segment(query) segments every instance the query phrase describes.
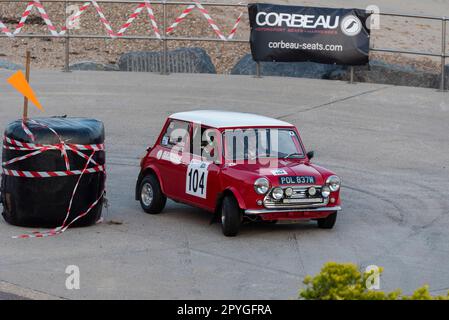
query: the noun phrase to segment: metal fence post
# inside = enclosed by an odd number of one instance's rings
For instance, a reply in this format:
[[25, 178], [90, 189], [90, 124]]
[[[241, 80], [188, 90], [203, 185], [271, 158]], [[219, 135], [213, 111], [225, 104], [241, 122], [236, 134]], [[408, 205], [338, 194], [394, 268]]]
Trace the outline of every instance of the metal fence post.
[[262, 78], [261, 66], [260, 61], [256, 61], [256, 69], [255, 76], [253, 77], [258, 78]]
[[164, 0], [162, 4], [163, 6], [163, 51], [161, 56], [162, 60], [161, 67], [161, 74], [164, 75], [168, 75], [168, 64], [167, 62], [168, 58], [167, 37], [167, 27], [166, 23], [167, 19], [167, 9], [166, 0]]
[[441, 50], [442, 48], [441, 55], [441, 79], [440, 90], [438, 90], [443, 92], [446, 91], [445, 85], [446, 69], [445, 71], [446, 65], [446, 39], [447, 19], [449, 18], [443, 17], [442, 20], [442, 35]]
[[65, 21], [64, 23], [66, 24], [67, 30], [65, 38], [65, 56], [63, 72], [70, 72], [70, 30], [69, 26], [67, 22], [67, 14], [68, 2], [67, 0], [64, 2], [65, 8], [65, 12], [64, 17], [65, 15]]
[[350, 66], [350, 78], [349, 82], [350, 84], [354, 84], [355, 83], [354, 80], [354, 66]]

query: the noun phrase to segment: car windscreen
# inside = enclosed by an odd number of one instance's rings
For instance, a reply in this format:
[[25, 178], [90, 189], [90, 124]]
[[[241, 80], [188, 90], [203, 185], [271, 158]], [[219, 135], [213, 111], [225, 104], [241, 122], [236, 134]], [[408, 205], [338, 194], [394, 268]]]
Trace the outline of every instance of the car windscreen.
[[225, 158], [228, 160], [247, 160], [261, 158], [304, 158], [304, 152], [295, 131], [291, 129], [263, 128], [256, 129], [252, 128], [250, 129], [239, 129], [227, 130], [224, 132], [225, 150]]

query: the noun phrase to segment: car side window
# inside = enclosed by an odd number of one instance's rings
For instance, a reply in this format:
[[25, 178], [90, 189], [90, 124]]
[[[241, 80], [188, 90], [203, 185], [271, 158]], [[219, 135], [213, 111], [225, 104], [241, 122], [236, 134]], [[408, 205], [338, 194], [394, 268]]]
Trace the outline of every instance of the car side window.
[[161, 145], [168, 148], [172, 148], [176, 146], [183, 148], [185, 148], [189, 141], [189, 123], [182, 121], [175, 120], [171, 120], [163, 136], [161, 141]]
[[217, 149], [219, 148], [220, 142], [219, 143], [220, 134], [218, 130], [201, 126], [193, 125], [193, 134], [191, 148], [191, 153], [195, 155], [200, 156], [205, 160], [214, 161], [219, 158], [219, 153]]

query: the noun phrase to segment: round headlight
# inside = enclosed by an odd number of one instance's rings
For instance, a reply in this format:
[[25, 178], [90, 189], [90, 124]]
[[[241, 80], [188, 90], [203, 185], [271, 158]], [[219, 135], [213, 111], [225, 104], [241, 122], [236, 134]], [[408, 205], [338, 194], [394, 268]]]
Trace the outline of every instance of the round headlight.
[[326, 186], [324, 186], [321, 191], [321, 195], [325, 198], [328, 198], [329, 197], [331, 192], [330, 187]]
[[334, 175], [331, 176], [326, 179], [326, 183], [329, 187], [332, 192], [338, 191], [340, 188], [341, 184], [341, 180], [338, 176]]
[[272, 193], [272, 197], [276, 200], [281, 200], [283, 198], [284, 194], [284, 192], [282, 188], [276, 187], [278, 188], [273, 189]]
[[262, 195], [267, 193], [269, 189], [270, 185], [270, 184], [267, 178], [260, 178], [256, 180], [254, 184], [254, 188], [256, 192], [257, 193]]
[[314, 187], [310, 187], [308, 190], [308, 194], [311, 196], [315, 196], [317, 192], [316, 188]]
[[290, 188], [285, 189], [285, 194], [287, 197], [291, 197], [293, 194], [293, 189], [289, 187]]

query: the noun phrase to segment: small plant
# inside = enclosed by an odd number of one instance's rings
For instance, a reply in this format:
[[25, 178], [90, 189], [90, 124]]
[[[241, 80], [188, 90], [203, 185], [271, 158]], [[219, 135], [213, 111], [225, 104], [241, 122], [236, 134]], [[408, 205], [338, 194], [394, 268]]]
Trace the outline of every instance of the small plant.
[[324, 265], [319, 274], [314, 277], [308, 276], [302, 281], [307, 287], [300, 290], [299, 297], [308, 300], [401, 300], [449, 300], [449, 293], [445, 296], [431, 296], [428, 286], [424, 286], [418, 289], [410, 296], [406, 296], [402, 295], [400, 290], [396, 290], [388, 293], [381, 291], [377, 291], [367, 289], [366, 283], [375, 272], [360, 272], [356, 265], [349, 263], [345, 264], [341, 264], [333, 262], [329, 262]]

